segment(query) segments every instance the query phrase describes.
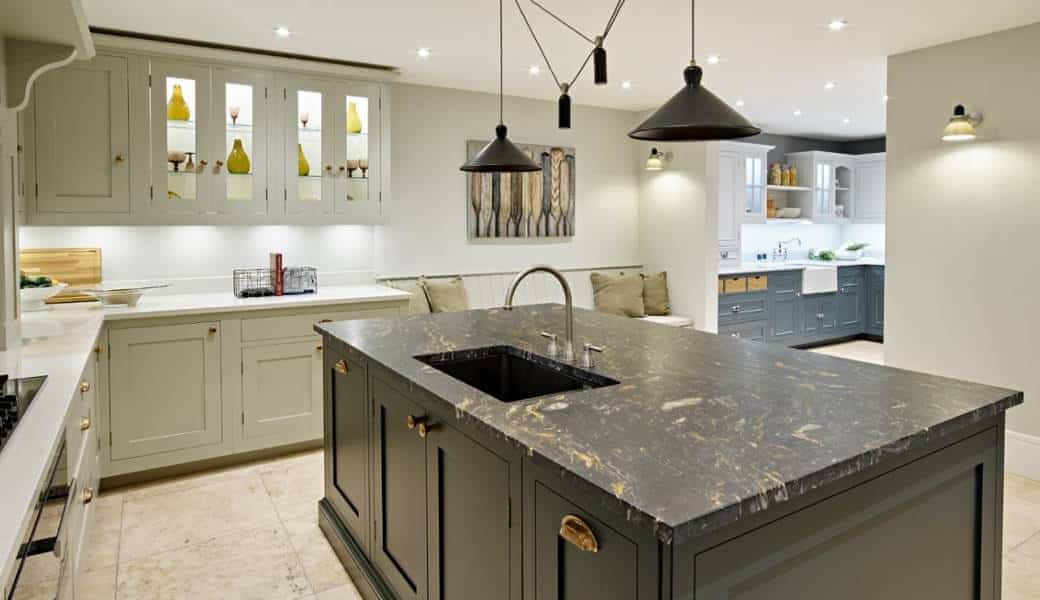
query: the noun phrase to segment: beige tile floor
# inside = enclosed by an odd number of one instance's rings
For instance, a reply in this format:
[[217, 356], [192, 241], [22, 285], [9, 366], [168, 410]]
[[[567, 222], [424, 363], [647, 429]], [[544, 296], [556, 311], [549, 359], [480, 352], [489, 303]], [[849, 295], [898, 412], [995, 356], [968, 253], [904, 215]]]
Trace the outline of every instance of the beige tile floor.
[[[208, 598], [355, 600], [361, 599], [318, 527], [316, 505], [322, 494], [322, 453], [313, 451], [264, 462], [197, 474], [103, 493], [98, 502], [96, 522], [89, 545], [85, 597], [98, 600]], [[1011, 475], [1006, 478], [1004, 545], [1005, 559], [1003, 583], [1005, 600], [1040, 598], [1040, 483]], [[883, 363], [883, 345], [857, 341], [814, 350], [823, 353], [856, 360]]]

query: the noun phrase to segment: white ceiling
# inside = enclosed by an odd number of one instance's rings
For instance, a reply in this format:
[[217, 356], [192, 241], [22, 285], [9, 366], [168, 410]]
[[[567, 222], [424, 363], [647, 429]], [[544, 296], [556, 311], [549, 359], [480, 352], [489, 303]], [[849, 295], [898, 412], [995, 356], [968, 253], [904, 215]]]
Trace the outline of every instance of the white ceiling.
[[[697, 7], [697, 59], [705, 68], [705, 86], [728, 101], [745, 100], [744, 113], [768, 132], [851, 139], [881, 135], [885, 129], [885, 57], [891, 54], [1040, 21], [1040, 0], [992, 0], [959, 4], [943, 0], [790, 0], [775, 2], [744, 0], [702, 0]], [[471, 90], [498, 91], [497, 3], [492, 0], [385, 0], [374, 2], [335, 0], [175, 0], [84, 0], [89, 22], [94, 26], [395, 66], [400, 69], [402, 81]], [[574, 103], [638, 110], [654, 108], [681, 88], [682, 70], [689, 58], [689, 2], [682, 0], [628, 0], [607, 42], [610, 85], [599, 88], [591, 83], [591, 64], [571, 93]], [[506, 94], [552, 99], [559, 95], [512, 1], [505, 0]], [[561, 79], [570, 80], [590, 47], [528, 2], [520, 0]], [[543, 0], [543, 4], [591, 36], [602, 30], [617, 0]], [[830, 32], [825, 24], [838, 16], [850, 23], [841, 33]], [[294, 33], [287, 39], [276, 38], [272, 30], [275, 25], [287, 25]], [[415, 49], [430, 46], [434, 54], [427, 60], [417, 59]], [[723, 63], [713, 67], [704, 63], [708, 54], [720, 54]], [[542, 64], [542, 76], [530, 77], [527, 67]], [[620, 89], [620, 81], [632, 80], [632, 89]], [[824, 91], [826, 81], [837, 82], [835, 90]]]

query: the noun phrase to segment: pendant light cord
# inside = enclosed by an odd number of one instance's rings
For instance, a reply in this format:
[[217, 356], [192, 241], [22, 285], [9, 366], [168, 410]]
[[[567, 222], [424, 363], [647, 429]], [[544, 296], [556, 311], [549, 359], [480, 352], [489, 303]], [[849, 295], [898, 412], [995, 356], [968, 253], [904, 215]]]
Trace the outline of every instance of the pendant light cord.
[[695, 0], [691, 0], [691, 64], [695, 62]]
[[503, 32], [503, 0], [499, 0], [499, 13], [500, 53], [500, 115], [499, 126], [504, 124], [503, 110], [504, 96], [504, 61], [503, 57], [504, 53]]

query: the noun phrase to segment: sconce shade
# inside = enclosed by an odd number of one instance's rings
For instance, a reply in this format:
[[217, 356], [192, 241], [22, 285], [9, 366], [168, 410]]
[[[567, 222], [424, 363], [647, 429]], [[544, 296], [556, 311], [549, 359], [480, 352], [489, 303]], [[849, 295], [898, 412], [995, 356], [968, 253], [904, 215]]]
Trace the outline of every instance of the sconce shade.
[[658, 152], [656, 148], [652, 148], [646, 163], [645, 169], [648, 171], [658, 171], [663, 170], [664, 165], [662, 159], [663, 155]]
[[972, 116], [967, 115], [963, 105], [957, 105], [954, 110], [954, 113], [945, 127], [942, 136], [942, 141], [953, 142], [967, 141], [974, 140], [977, 136], [976, 129], [977, 119]]

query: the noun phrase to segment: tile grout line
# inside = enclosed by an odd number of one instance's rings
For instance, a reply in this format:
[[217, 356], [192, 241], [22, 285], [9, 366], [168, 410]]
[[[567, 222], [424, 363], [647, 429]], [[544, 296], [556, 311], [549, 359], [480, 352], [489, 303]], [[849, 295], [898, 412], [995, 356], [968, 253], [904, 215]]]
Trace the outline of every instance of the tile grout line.
[[309, 595], [301, 596], [301, 600], [306, 600], [309, 598], [316, 598], [318, 593], [314, 584], [304, 565], [297, 548], [288, 529], [268, 486], [262, 473], [257, 474], [266, 495], [271, 503], [271, 504], [280, 525], [286, 536], [287, 541], [294, 557], [307, 583], [311, 593]]

